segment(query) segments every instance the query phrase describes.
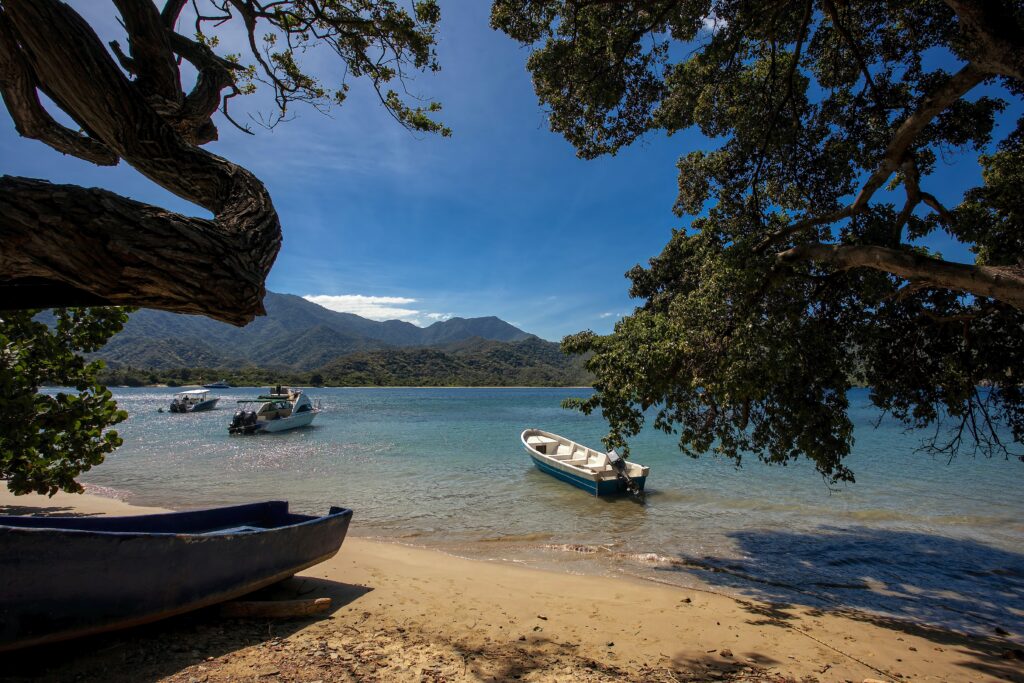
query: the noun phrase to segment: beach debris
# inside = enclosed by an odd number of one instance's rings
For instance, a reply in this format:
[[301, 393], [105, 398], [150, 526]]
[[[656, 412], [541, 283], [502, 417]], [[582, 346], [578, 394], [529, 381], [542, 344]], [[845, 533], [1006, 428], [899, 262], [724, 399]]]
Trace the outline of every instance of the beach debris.
[[729, 658], [733, 657], [733, 654], [731, 650], [726, 648], [719, 651], [719, 655], [723, 657]]
[[332, 604], [332, 598], [323, 597], [314, 599], [309, 599], [266, 601], [244, 601], [238, 600], [226, 602], [219, 606], [218, 612], [222, 616], [232, 618], [290, 618], [308, 616], [324, 612], [330, 609]]
[[537, 617], [538, 619], [545, 620], [545, 621], [548, 620], [548, 617], [544, 615], [540, 614], [538, 614]]
[[1024, 649], [1018, 648], [1013, 648], [1007, 650], [1003, 652], [1001, 656], [1003, 659], [1016, 660], [1024, 661]]
[[610, 640], [607, 644], [607, 647], [614, 647], [615, 643], [611, 641]]

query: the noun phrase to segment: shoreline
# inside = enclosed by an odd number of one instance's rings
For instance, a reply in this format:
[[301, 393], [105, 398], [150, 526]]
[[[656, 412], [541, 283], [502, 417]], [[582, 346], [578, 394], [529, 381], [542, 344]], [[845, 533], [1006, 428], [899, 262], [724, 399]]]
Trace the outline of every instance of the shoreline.
[[[323, 388], [338, 389], [593, 389], [592, 385], [567, 386], [555, 385], [303, 385], [302, 389], [319, 389]], [[173, 386], [161, 383], [155, 384], [144, 384], [136, 386], [126, 385], [108, 385], [108, 388], [125, 389], [166, 388], [180, 389], [205, 388], [203, 384], [184, 384]], [[260, 389], [268, 385], [233, 385], [225, 389], [211, 389], [211, 391], [229, 391], [233, 389]], [[62, 388], [55, 386], [45, 385], [51, 388]], [[287, 383], [281, 383], [283, 387]]]
[[[967, 636], [841, 608], [824, 611], [734, 598], [708, 589], [680, 588], [634, 578], [568, 574], [495, 561], [466, 559], [435, 550], [349, 536], [337, 556], [298, 575], [278, 591], [335, 598], [331, 613], [321, 619], [266, 623], [223, 620], [212, 609], [145, 627], [47, 647], [45, 677], [55, 680], [111, 669], [110, 680], [140, 680], [139, 669], [124, 662], [126, 648], [141, 651], [154, 672], [146, 680], [329, 680], [571, 680], [688, 680], [841, 681], [888, 680], [969, 681], [1022, 680], [1020, 661], [1003, 656], [1021, 646], [1004, 637]], [[93, 494], [17, 497], [0, 491], [0, 514], [139, 514], [160, 511]], [[40, 650], [31, 650], [28, 659], [38, 668]]]

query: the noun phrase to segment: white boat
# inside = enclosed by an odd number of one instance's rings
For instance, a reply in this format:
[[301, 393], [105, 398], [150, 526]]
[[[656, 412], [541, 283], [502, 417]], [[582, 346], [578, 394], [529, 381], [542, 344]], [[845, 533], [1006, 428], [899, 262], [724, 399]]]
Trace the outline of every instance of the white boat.
[[321, 408], [313, 403], [301, 390], [278, 386], [266, 394], [253, 399], [237, 401], [240, 405], [228, 428], [229, 434], [252, 434], [262, 432], [277, 432], [306, 426], [312, 423]]
[[599, 496], [628, 492], [638, 494], [643, 491], [650, 468], [625, 460], [613, 450], [604, 453], [579, 444], [559, 435], [537, 429], [527, 429], [521, 433], [521, 441], [538, 469], [559, 479]]
[[224, 389], [231, 388], [231, 385], [228, 384], [225, 379], [221, 379], [221, 380], [207, 384], [204, 384], [203, 387], [207, 389]]
[[218, 397], [209, 398], [209, 390], [201, 389], [183, 391], [176, 394], [170, 405], [170, 412], [175, 413], [198, 412], [213, 409], [218, 401]]

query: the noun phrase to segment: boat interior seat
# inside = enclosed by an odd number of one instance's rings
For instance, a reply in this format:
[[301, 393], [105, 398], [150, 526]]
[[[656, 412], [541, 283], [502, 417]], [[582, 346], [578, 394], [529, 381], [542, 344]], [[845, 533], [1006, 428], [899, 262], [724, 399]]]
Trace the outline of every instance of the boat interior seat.
[[564, 460], [567, 464], [579, 467], [584, 467], [587, 463], [587, 457], [575, 457], [570, 459]]
[[565, 455], [567, 456], [572, 454], [572, 447], [566, 444], [559, 444], [555, 453], [557, 455]]
[[607, 455], [603, 453], [598, 453], [588, 459], [587, 465], [590, 467], [604, 467], [608, 465], [609, 461]]

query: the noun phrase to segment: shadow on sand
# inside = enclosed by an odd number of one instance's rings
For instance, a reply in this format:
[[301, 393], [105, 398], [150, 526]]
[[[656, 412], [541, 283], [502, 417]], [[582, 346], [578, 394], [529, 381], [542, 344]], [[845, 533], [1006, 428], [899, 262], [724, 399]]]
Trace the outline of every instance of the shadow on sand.
[[0, 516], [21, 516], [44, 517], [60, 516], [65, 517], [82, 517], [97, 516], [102, 513], [92, 513], [76, 512], [74, 508], [65, 506], [59, 507], [46, 507], [30, 506], [8, 505], [0, 505]]
[[190, 666], [277, 638], [283, 638], [319, 620], [329, 618], [333, 613], [370, 592], [372, 588], [316, 578], [297, 576], [246, 596], [241, 600], [269, 600], [329, 597], [333, 600], [331, 610], [324, 614], [293, 619], [231, 619], [220, 616], [216, 606], [135, 628], [16, 651], [4, 654], [0, 680], [20, 683], [24, 681], [71, 681], [148, 682], [164, 679]]
[[750, 623], [784, 625], [794, 618], [786, 609], [797, 606], [868, 622], [887, 629], [921, 637], [946, 648], [961, 648], [971, 667], [982, 673], [1010, 680], [1024, 680], [1021, 650], [1024, 639], [1024, 554], [1000, 549], [969, 539], [898, 530], [823, 527], [810, 533], [771, 530], [734, 532], [739, 559], [708, 556], [700, 558], [683, 557], [669, 569], [693, 573], [711, 585], [726, 586], [761, 603], [743, 603], [752, 616]]

